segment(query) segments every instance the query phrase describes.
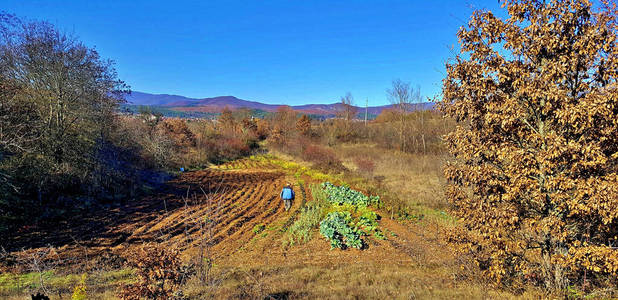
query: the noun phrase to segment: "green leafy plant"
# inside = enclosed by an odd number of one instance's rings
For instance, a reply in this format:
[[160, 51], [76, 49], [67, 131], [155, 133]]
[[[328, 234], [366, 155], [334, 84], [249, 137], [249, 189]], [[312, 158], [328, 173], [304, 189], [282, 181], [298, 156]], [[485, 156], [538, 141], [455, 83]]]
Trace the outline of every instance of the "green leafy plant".
[[287, 242], [291, 245], [298, 243], [305, 243], [312, 239], [312, 230], [317, 227], [320, 222], [323, 218], [324, 214], [324, 208], [315, 201], [310, 201], [306, 207], [302, 209], [297, 220], [291, 225], [288, 231], [288, 238]]
[[359, 249], [363, 248], [366, 244], [360, 237], [372, 235], [379, 239], [386, 239], [380, 228], [378, 223], [379, 217], [375, 212], [367, 207], [371, 205], [379, 205], [379, 196], [367, 196], [360, 192], [352, 189], [348, 185], [338, 186], [334, 185], [329, 182], [321, 183], [318, 193], [313, 193], [331, 206], [326, 209], [327, 214], [326, 218], [320, 223], [320, 233], [330, 241], [332, 248], [338, 248], [343, 249], [351, 247]]
[[371, 234], [375, 237], [379, 239], [386, 239], [385, 235], [382, 232], [379, 228], [377, 221], [379, 217], [375, 212], [371, 211], [366, 211], [358, 218], [358, 222], [356, 224], [357, 227], [362, 229], [367, 235]]
[[379, 204], [379, 196], [367, 196], [360, 192], [352, 189], [348, 186], [344, 185], [342, 186], [338, 186], [334, 185], [329, 182], [324, 182], [321, 186], [327, 194], [327, 201], [333, 204], [349, 204], [357, 206], [365, 206], [375, 205]]
[[346, 249], [351, 248], [363, 249], [367, 244], [360, 237], [373, 235], [377, 239], [386, 239], [378, 225], [379, 215], [366, 206], [379, 204], [379, 196], [369, 197], [358, 191], [352, 189], [347, 186], [338, 186], [325, 182], [319, 185], [315, 184], [310, 186], [314, 200], [309, 202], [306, 206], [302, 208], [298, 218], [290, 227], [288, 231], [288, 237], [283, 244], [292, 245], [299, 242], [304, 243], [311, 239], [313, 229], [319, 226], [320, 234], [329, 240], [332, 248]]
[[[313, 237], [313, 229], [317, 228], [320, 222], [327, 213], [326, 209], [328, 205], [326, 201], [326, 195], [319, 185], [313, 183], [310, 187], [314, 200], [310, 201], [303, 205], [297, 218], [287, 231], [287, 239], [284, 240], [284, 244], [291, 245], [308, 242]], [[303, 199], [306, 199], [306, 193], [299, 181], [300, 189]]]
[[331, 248], [336, 248], [345, 249], [350, 247], [360, 249], [362, 248], [364, 244], [360, 237], [362, 234], [356, 226], [351, 226], [353, 218], [349, 212], [332, 212], [327, 215], [325, 219], [320, 222], [320, 233], [328, 239], [331, 244]]

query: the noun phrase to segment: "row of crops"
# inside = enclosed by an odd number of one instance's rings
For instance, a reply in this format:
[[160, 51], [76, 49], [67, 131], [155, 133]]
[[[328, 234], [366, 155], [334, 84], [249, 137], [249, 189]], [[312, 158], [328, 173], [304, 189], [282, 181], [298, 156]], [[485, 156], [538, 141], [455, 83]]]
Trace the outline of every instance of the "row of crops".
[[325, 182], [321, 184], [321, 188], [326, 192], [328, 202], [335, 205], [340, 205], [347, 204], [355, 206], [366, 207], [370, 205], [379, 205], [379, 196], [366, 196], [361, 192], [354, 190], [347, 186], [339, 186], [332, 184], [329, 182]]
[[[353, 189], [346, 185], [337, 185], [330, 182], [344, 182], [340, 176], [325, 174], [303, 166], [295, 162], [285, 161], [269, 155], [256, 155], [246, 159], [234, 161], [219, 167], [223, 169], [239, 169], [269, 167], [276, 166], [294, 175], [298, 183], [303, 200], [301, 208], [297, 214], [292, 215], [284, 225], [289, 237], [283, 241], [289, 245], [299, 242], [303, 243], [310, 240], [314, 229], [318, 226], [320, 234], [328, 240], [332, 248], [346, 249], [351, 248], [362, 249], [367, 247], [367, 238], [371, 236], [378, 239], [386, 239], [379, 227], [378, 221], [380, 217], [372, 209], [380, 207], [380, 198], [376, 196], [368, 196], [359, 191]], [[314, 184], [310, 185], [314, 200], [305, 204], [306, 199], [303, 176], [324, 182], [320, 184]]]
[[316, 196], [323, 198], [329, 205], [326, 209], [326, 216], [319, 224], [320, 234], [326, 238], [330, 243], [332, 248], [338, 248], [340, 249], [353, 248], [361, 249], [367, 246], [366, 237], [371, 236], [380, 239], [386, 239], [378, 225], [379, 216], [368, 207], [372, 206], [377, 207], [380, 201], [378, 196], [368, 196], [347, 186], [337, 186], [329, 182], [325, 182], [320, 185]]

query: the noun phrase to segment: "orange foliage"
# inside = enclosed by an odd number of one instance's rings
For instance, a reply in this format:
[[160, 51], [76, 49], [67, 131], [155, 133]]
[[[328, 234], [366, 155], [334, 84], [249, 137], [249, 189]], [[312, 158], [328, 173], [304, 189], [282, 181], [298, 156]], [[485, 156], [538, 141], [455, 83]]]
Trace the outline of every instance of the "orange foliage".
[[510, 15], [504, 21], [487, 11], [478, 11], [473, 14], [467, 28], [460, 29], [459, 36], [463, 54], [447, 65], [447, 77], [444, 81], [442, 111], [459, 122], [456, 130], [447, 136], [446, 143], [454, 157], [444, 171], [449, 183], [447, 195], [455, 207], [462, 226], [451, 238], [463, 251], [473, 254], [482, 270], [498, 282], [514, 284], [529, 280], [553, 289], [563, 289], [572, 284], [584, 284], [584, 279], [597, 283], [617, 284], [618, 262], [617, 240], [618, 232], [618, 90], [616, 85], [618, 68], [617, 28], [614, 10], [606, 7], [596, 13], [589, 1], [513, 1], [503, 1]]
[[185, 120], [179, 119], [166, 119], [162, 124], [163, 128], [165, 129], [166, 133], [174, 142], [177, 147], [182, 148], [191, 147], [195, 146], [196, 141], [195, 136], [188, 127]]
[[297, 131], [303, 135], [309, 135], [311, 132], [311, 122], [310, 118], [306, 115], [302, 115], [297, 121], [296, 123], [296, 127]]
[[384, 109], [376, 118], [374, 121], [376, 123], [381, 123], [397, 121], [398, 118], [397, 113], [394, 109]]

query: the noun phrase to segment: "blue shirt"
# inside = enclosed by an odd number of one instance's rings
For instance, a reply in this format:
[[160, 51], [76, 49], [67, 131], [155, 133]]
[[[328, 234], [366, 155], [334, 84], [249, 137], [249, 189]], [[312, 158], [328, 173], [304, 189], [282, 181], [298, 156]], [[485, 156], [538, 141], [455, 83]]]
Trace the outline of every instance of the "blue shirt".
[[289, 187], [284, 187], [282, 191], [281, 192], [280, 197], [284, 200], [290, 200], [294, 199], [295, 195], [293, 189]]

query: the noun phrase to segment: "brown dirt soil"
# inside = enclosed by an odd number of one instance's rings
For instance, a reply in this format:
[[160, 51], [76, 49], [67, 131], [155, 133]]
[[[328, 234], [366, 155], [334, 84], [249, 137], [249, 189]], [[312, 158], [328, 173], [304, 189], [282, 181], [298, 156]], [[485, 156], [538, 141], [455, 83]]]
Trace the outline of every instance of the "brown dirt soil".
[[183, 250], [190, 250], [197, 245], [199, 237], [195, 236], [200, 229], [195, 225], [199, 219], [212, 215], [215, 226], [210, 229], [214, 232], [211, 243], [218, 251], [224, 253], [231, 247], [242, 244], [251, 238], [251, 229], [257, 224], [272, 222], [284, 212], [278, 190], [285, 182], [284, 174], [276, 171], [224, 171], [207, 169], [202, 171], [188, 172], [169, 182], [166, 187], [156, 193], [122, 207], [67, 221], [60, 226], [61, 230], [37, 231], [24, 234], [15, 241], [29, 250], [15, 252], [16, 256], [26, 256], [40, 247], [51, 246], [56, 247], [61, 261], [70, 263], [84, 259], [85, 253], [90, 257], [98, 256], [107, 252], [120, 255], [128, 249], [150, 242], [162, 243]]
[[[425, 224], [403, 223], [386, 218], [380, 219], [380, 227], [385, 233], [387, 240], [368, 238], [368, 249], [330, 250], [330, 244], [316, 232], [312, 240], [302, 245], [288, 246], [283, 244], [284, 232], [298, 212], [303, 202], [299, 190], [290, 212], [285, 212], [278, 194], [285, 182], [295, 182], [294, 178], [272, 165], [240, 160], [228, 166], [184, 173], [167, 183], [165, 187], [156, 193], [122, 207], [69, 221], [58, 230], [47, 232], [32, 232], [23, 236], [17, 241], [31, 249], [13, 253], [18, 257], [26, 257], [44, 245], [55, 246], [62, 261], [67, 264], [83, 262], [85, 257], [93, 258], [122, 256], [126, 251], [148, 242], [155, 242], [183, 250], [185, 259], [195, 255], [202, 239], [198, 220], [208, 219], [212, 225], [208, 239], [214, 254], [215, 268], [213, 272], [222, 280], [207, 295], [219, 298], [242, 298], [271, 296], [276, 299], [299, 298], [486, 298], [488, 293], [480, 286], [470, 286], [457, 279], [458, 271], [457, 260], [439, 236], [438, 227]], [[310, 178], [302, 178], [306, 183], [307, 201], [311, 201]], [[254, 226], [264, 224], [263, 232], [254, 233]], [[512, 296], [498, 293], [488, 297], [508, 298]]]

